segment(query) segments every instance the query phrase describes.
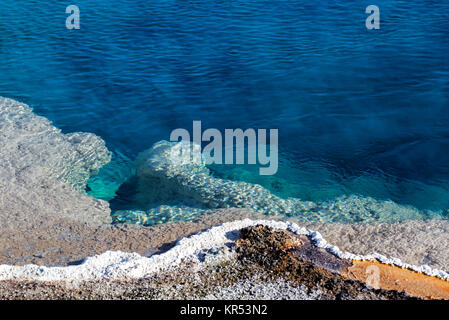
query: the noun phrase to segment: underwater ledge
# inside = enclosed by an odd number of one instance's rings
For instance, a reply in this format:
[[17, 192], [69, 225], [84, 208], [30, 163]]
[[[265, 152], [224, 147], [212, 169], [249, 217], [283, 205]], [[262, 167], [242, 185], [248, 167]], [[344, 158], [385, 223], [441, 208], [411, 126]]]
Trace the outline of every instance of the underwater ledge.
[[[158, 267], [152, 260], [177, 252], [184, 240], [176, 240], [228, 221], [241, 229], [257, 223], [279, 228], [283, 222], [262, 222], [258, 219], [286, 220], [299, 218], [276, 215], [268, 217], [244, 208], [215, 209], [206, 206], [206, 210], [192, 222], [179, 222], [150, 227], [127, 225], [111, 225], [111, 213], [107, 202], [92, 198], [83, 192], [88, 179], [110, 160], [111, 155], [101, 138], [89, 133], [63, 134], [46, 119], [35, 115], [28, 106], [7, 98], [0, 98], [0, 141], [2, 148], [0, 155], [0, 256], [1, 292], [13, 292], [14, 288], [5, 289], [8, 283], [62, 281], [69, 292], [67, 285], [71, 280], [94, 281], [108, 281], [112, 279], [136, 279], [140, 272]], [[322, 223], [315, 221], [302, 223], [308, 228], [321, 232], [328, 241], [340, 247], [342, 251], [330, 247], [325, 250], [339, 259], [354, 260], [375, 260], [384, 265], [395, 265], [423, 276], [427, 274], [446, 283], [449, 258], [449, 223], [445, 220], [403, 220], [395, 223], [383, 223], [376, 221], [365, 223]], [[204, 243], [201, 234], [188, 238], [192, 246], [200, 251], [190, 255], [209, 261], [204, 251], [209, 252], [213, 243], [219, 243], [219, 233], [229, 224], [209, 230], [207, 234], [218, 233]], [[82, 270], [82, 274], [91, 275], [90, 279], [73, 279], [70, 274], [76, 270]], [[295, 287], [294, 280], [288, 279], [282, 285]], [[157, 173], [167, 176], [170, 172], [167, 167]], [[348, 256], [339, 256], [338, 252], [355, 252]], [[304, 288], [300, 286], [295, 292], [299, 294]], [[204, 191], [202, 185], [197, 184], [198, 190]], [[316, 241], [317, 248], [325, 241]], [[313, 241], [314, 233], [307, 233]], [[241, 222], [240, 218], [253, 218]], [[372, 252], [379, 252], [375, 255], [366, 256]], [[244, 198], [252, 201], [256, 198], [249, 197]], [[154, 252], [166, 252], [152, 256]], [[409, 280], [415, 277], [408, 274]], [[301, 213], [307, 214], [307, 209]]]

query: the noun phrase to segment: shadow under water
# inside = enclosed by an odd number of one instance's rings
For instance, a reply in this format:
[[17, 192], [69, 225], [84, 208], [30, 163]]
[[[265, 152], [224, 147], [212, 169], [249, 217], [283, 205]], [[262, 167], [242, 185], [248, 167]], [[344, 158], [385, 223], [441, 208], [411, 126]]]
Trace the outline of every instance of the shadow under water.
[[[91, 195], [108, 194], [115, 223], [131, 223], [149, 225], [178, 221], [193, 221], [207, 210], [230, 207], [247, 208], [262, 214], [293, 217], [300, 222], [394, 222], [412, 219], [444, 219], [447, 215], [447, 210], [437, 210], [439, 204], [432, 208], [419, 206], [421, 199], [416, 197], [416, 207], [391, 200], [391, 196], [408, 188], [428, 200], [421, 203], [428, 205], [433, 196], [437, 196], [447, 191], [437, 187], [423, 186], [415, 182], [407, 182], [389, 181], [387, 176], [366, 175], [362, 177], [343, 177], [321, 167], [307, 164], [307, 170], [294, 169], [286, 159], [281, 158], [279, 172], [274, 176], [259, 176], [257, 166], [206, 165], [202, 163], [179, 163], [179, 159], [170, 156], [170, 151], [181, 144], [161, 141], [142, 154], [132, 163], [116, 161], [107, 166], [88, 183]], [[102, 184], [103, 179], [107, 182], [118, 180], [107, 178], [120, 176], [119, 172], [125, 172], [122, 185], [112, 184]], [[360, 194], [349, 194], [348, 190], [353, 190], [354, 185], [358, 186]], [[325, 181], [326, 187], [317, 185], [316, 180]], [[429, 193], [423, 194], [423, 189]]]

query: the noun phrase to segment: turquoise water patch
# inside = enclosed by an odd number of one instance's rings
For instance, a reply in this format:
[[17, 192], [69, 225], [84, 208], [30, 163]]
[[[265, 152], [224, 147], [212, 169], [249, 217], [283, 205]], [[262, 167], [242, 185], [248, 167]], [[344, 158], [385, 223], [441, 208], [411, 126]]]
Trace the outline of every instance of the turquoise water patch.
[[[212, 174], [220, 178], [253, 183], [262, 185], [276, 195], [282, 198], [298, 198], [305, 201], [319, 202], [354, 194], [359, 196], [372, 197], [379, 200], [391, 200], [403, 205], [409, 205], [421, 210], [431, 210], [445, 212], [449, 209], [449, 186], [435, 184], [435, 185], [428, 184], [415, 180], [404, 179], [379, 173], [364, 173], [360, 175], [349, 175], [342, 172], [338, 173], [334, 168], [327, 167], [320, 163], [313, 163], [293, 164], [287, 160], [281, 158], [278, 173], [273, 176], [262, 176], [258, 174], [258, 167], [251, 165], [210, 165]], [[404, 202], [404, 193], [409, 197]]]
[[114, 199], [117, 195], [116, 193], [122, 184], [124, 183], [135, 174], [131, 160], [121, 153], [115, 152], [110, 162], [101, 168], [98, 174], [90, 178], [87, 182], [87, 192], [90, 196], [107, 201]]

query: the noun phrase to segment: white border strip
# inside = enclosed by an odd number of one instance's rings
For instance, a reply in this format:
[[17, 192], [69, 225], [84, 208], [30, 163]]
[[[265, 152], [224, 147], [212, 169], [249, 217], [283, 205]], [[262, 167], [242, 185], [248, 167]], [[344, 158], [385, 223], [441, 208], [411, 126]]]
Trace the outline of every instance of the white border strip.
[[200, 257], [201, 253], [226, 247], [227, 243], [234, 242], [240, 229], [260, 224], [277, 229], [287, 230], [299, 235], [306, 235], [310, 237], [317, 247], [323, 248], [329, 252], [343, 259], [354, 260], [377, 260], [383, 263], [409, 269], [418, 272], [443, 279], [449, 282], [449, 274], [445, 271], [433, 269], [426, 265], [422, 266], [416, 266], [404, 263], [400, 260], [395, 258], [388, 258], [382, 255], [375, 253], [367, 255], [358, 255], [341, 251], [338, 247], [328, 244], [319, 232], [308, 230], [292, 222], [287, 222], [264, 220], [254, 220], [246, 219], [226, 223], [189, 237], [180, 239], [174, 247], [165, 253], [148, 257], [144, 257], [136, 253], [126, 253], [118, 251], [109, 251], [93, 257], [88, 257], [79, 265], [63, 267], [52, 267], [38, 266], [33, 264], [22, 266], [0, 265], [0, 280], [57, 281], [86, 281], [104, 279], [135, 279], [148, 277], [158, 272], [170, 269], [177, 266], [184, 261], [194, 261], [201, 264]]

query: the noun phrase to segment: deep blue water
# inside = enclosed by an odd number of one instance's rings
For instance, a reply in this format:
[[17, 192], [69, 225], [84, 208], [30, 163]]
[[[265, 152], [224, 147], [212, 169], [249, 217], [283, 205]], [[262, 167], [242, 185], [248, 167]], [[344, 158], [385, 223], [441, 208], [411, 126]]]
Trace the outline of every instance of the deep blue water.
[[[259, 177], [250, 170], [242, 175], [230, 170], [229, 175], [272, 187], [274, 179], [282, 184], [278, 194], [310, 200], [322, 200], [345, 194], [360, 194], [430, 209], [449, 209], [449, 1], [297, 1], [211, 0], [195, 1], [141, 0], [75, 0], [81, 11], [81, 30], [67, 30], [65, 9], [71, 2], [0, 0], [0, 95], [25, 102], [66, 132], [77, 131], [94, 132], [103, 138], [111, 150], [129, 160], [159, 140], [168, 138], [172, 129], [191, 128], [193, 120], [201, 120], [204, 128], [278, 128], [282, 165], [276, 177]], [[379, 5], [381, 13], [381, 30], [367, 30], [365, 7], [371, 4]]]

